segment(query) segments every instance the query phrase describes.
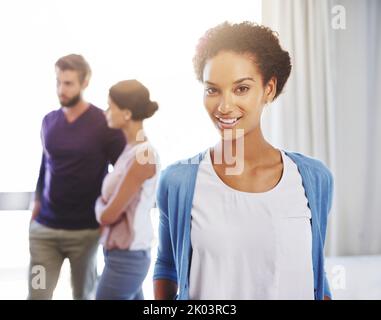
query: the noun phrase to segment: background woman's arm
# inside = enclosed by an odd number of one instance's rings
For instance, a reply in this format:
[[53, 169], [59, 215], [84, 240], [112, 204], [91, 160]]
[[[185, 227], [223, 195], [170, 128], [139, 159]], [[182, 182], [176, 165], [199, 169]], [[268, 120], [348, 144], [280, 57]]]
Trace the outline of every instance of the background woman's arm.
[[151, 163], [141, 164], [134, 160], [134, 161], [114, 193], [107, 203], [102, 203], [102, 199], [98, 198], [96, 206], [97, 216], [98, 222], [102, 225], [110, 225], [116, 222], [120, 217], [127, 204], [140, 189], [144, 181], [152, 177], [156, 171], [156, 165]]

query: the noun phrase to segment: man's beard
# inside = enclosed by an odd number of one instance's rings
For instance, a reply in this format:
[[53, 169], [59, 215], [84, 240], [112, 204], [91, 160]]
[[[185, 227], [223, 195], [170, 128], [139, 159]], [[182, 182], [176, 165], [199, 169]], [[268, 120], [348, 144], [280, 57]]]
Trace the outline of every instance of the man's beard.
[[61, 98], [60, 101], [62, 107], [71, 108], [75, 106], [81, 99], [81, 94], [79, 94], [75, 96], [74, 97], [67, 101], [63, 101]]

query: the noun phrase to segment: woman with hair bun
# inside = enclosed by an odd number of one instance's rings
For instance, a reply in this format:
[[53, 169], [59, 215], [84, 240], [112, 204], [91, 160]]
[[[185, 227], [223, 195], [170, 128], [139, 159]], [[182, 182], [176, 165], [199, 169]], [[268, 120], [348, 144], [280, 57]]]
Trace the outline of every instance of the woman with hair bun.
[[148, 89], [136, 80], [126, 80], [117, 83], [110, 88], [108, 101], [109, 107], [105, 113], [109, 128], [120, 129], [125, 133], [127, 145], [115, 164], [113, 171], [106, 176], [103, 182], [101, 196], [97, 199], [95, 211], [97, 220], [103, 228], [101, 240], [104, 247], [105, 266], [97, 289], [96, 300], [143, 300], [142, 284], [147, 274], [150, 264], [150, 254], [153, 231], [150, 215], [150, 211], [154, 205], [157, 177], [160, 170], [157, 152], [150, 143], [144, 131], [143, 124], [144, 120], [152, 116], [158, 110], [158, 104], [150, 100]]

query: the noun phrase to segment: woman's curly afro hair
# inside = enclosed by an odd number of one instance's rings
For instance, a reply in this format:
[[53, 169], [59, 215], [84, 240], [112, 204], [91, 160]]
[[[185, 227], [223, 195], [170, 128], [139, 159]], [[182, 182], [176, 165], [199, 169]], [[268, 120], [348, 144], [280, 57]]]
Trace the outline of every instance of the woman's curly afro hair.
[[226, 22], [208, 30], [202, 38], [200, 38], [196, 49], [196, 53], [193, 59], [194, 68], [196, 73], [197, 79], [202, 82], [203, 80], [203, 72], [205, 65], [210, 58], [212, 58], [222, 51], [230, 51], [238, 53], [247, 54], [252, 56], [262, 76], [263, 84], [267, 84], [269, 80], [274, 76], [277, 80], [276, 93], [274, 99], [280, 94], [291, 72], [291, 63], [289, 53], [281, 48], [277, 34], [267, 27], [246, 21], [238, 24], [233, 24]]

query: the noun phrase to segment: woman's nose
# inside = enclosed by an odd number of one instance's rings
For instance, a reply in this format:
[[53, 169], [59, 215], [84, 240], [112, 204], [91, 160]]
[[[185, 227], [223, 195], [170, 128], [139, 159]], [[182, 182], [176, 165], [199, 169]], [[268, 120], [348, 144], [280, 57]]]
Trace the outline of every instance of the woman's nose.
[[225, 99], [223, 99], [220, 103], [218, 107], [218, 111], [223, 114], [227, 114], [230, 113], [233, 109], [234, 108], [233, 103], [229, 102]]

